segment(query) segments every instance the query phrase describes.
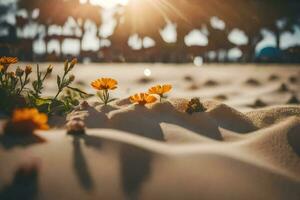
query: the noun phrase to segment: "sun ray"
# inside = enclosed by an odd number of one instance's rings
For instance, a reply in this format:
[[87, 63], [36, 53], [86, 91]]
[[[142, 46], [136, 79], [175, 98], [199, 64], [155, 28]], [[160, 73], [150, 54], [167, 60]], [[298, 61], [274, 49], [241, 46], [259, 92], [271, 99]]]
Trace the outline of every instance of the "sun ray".
[[180, 10], [176, 7], [166, 0], [159, 0], [160, 6], [170, 13], [174, 12], [173, 13], [172, 15], [176, 15], [180, 17], [185, 23], [186, 21], [186, 23], [191, 25], [190, 21], [186, 15]]

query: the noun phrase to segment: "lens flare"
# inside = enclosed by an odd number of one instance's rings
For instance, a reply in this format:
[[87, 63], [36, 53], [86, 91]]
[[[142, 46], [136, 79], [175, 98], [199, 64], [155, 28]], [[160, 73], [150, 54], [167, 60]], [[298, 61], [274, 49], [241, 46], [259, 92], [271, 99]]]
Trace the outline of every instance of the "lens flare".
[[151, 76], [151, 72], [152, 73], [150, 69], [148, 68], [147, 67], [144, 71], [144, 75], [147, 77]]

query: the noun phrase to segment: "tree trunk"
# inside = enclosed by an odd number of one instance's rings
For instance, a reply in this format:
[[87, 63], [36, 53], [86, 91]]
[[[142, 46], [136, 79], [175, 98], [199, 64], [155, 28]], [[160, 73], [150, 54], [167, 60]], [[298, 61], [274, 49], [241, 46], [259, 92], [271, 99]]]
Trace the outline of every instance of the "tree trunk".
[[280, 37], [281, 35], [279, 30], [275, 30], [276, 46], [277, 47], [275, 48], [280, 49]]
[[182, 53], [187, 51], [187, 50], [185, 42], [185, 37], [187, 33], [184, 31], [180, 31], [180, 29], [176, 29], [177, 33], [176, 48], [176, 56], [175, 54], [177, 61], [178, 62], [182, 63], [186, 61], [186, 57], [184, 53]]
[[[45, 49], [45, 54], [48, 55], [48, 40], [45, 40], [45, 45], [46, 51]], [[45, 34], [47, 38], [48, 35], [48, 25], [45, 25]]]

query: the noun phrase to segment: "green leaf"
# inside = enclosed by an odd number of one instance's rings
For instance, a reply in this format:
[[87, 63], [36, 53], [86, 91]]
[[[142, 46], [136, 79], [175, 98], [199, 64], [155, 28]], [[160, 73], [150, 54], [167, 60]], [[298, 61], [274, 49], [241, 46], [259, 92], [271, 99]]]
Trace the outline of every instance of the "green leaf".
[[108, 101], [109, 104], [111, 102], [117, 100], [117, 98], [113, 98], [109, 100]]
[[71, 87], [72, 86], [67, 86], [67, 88], [68, 88], [79, 93], [86, 95], [89, 95], [87, 93], [77, 88]]
[[38, 90], [37, 89], [38, 82], [36, 80], [32, 82], [32, 87], [33, 85], [34, 90]]
[[59, 75], [57, 75], [57, 84], [59, 88], [61, 84], [61, 79]]
[[35, 103], [37, 106], [41, 106], [47, 104], [51, 104], [52, 102], [52, 100], [50, 99], [36, 98]]

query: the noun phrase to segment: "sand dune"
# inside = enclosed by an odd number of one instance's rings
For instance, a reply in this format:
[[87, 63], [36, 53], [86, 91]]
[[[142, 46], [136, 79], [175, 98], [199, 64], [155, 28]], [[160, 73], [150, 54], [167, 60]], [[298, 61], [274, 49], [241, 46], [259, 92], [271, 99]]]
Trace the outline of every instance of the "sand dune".
[[[296, 104], [292, 105], [284, 105], [293, 94], [297, 98], [299, 94], [294, 78], [286, 83], [289, 91], [279, 92], [278, 87], [282, 89], [282, 82], [289, 79], [294, 72], [284, 74], [279, 72], [275, 74], [265, 73], [254, 75], [250, 69], [248, 75], [235, 80], [230, 75], [234, 70], [228, 72], [220, 73], [224, 75], [221, 80], [215, 77], [200, 80], [190, 71], [184, 75], [167, 71], [181, 82], [177, 84], [178, 88], [166, 101], [145, 106], [132, 105], [127, 98], [117, 100], [104, 108], [92, 98], [82, 104], [65, 119], [57, 116], [49, 121], [57, 127], [49, 131], [40, 131], [32, 137], [20, 138], [0, 134], [0, 199], [106, 199], [140, 199], [145, 200], [164, 199], [229, 199], [266, 199], [279, 200], [284, 199], [299, 200], [300, 193], [300, 106]], [[207, 110], [200, 113], [186, 114], [185, 109], [190, 96], [203, 96], [202, 102]], [[87, 127], [85, 135], [69, 135], [62, 126], [68, 121], [83, 121]], [[257, 98], [266, 103], [265, 107], [253, 110]], [[227, 96], [222, 102], [210, 100], [219, 94]], [[196, 90], [189, 91], [183, 90], [190, 84], [200, 85]], [[159, 78], [143, 82], [143, 89], [149, 84], [153, 84]], [[245, 83], [253, 76], [260, 84]], [[217, 84], [201, 85], [209, 80], [214, 80]], [[141, 80], [141, 77], [133, 77], [131, 83]], [[130, 92], [142, 88], [138, 84]], [[157, 70], [164, 72], [162, 68], [152, 70]], [[123, 97], [129, 96], [122, 93]]]
[[[192, 115], [188, 115], [180, 110], [183, 105], [178, 104], [167, 101], [159, 104], [156, 104], [149, 108], [136, 105], [130, 105], [111, 109], [112, 111], [106, 113], [100, 110], [99, 111], [92, 107], [88, 107], [88, 110], [78, 111], [71, 114], [70, 119], [79, 117], [84, 120], [87, 127], [90, 128], [109, 128], [121, 130], [133, 133], [154, 139], [165, 141], [164, 134], [168, 134], [167, 130], [162, 131], [163, 127], [160, 127], [160, 123], [165, 123], [174, 124], [204, 136], [218, 140], [222, 140], [222, 136], [219, 130], [219, 127], [240, 133], [246, 133], [257, 129], [247, 116], [223, 104], [214, 101], [204, 102], [208, 110], [206, 113], [196, 113]], [[183, 104], [187, 102], [186, 100], [182, 100]]]
[[286, 170], [290, 173], [295, 177], [300, 178], [300, 171], [299, 173], [300, 161], [299, 157], [300, 155], [300, 139], [299, 135], [300, 129], [300, 117], [290, 117], [276, 124], [264, 129], [262, 129], [252, 133], [248, 139], [243, 142], [242, 146], [249, 148], [252, 153], [264, 160], [275, 165], [276, 166]]
[[257, 127], [261, 128], [269, 126], [279, 122], [291, 116], [300, 116], [300, 111], [299, 106], [290, 106], [286, 106], [276, 107], [276, 106], [263, 109], [259, 109], [252, 111], [248, 112], [245, 114]]

